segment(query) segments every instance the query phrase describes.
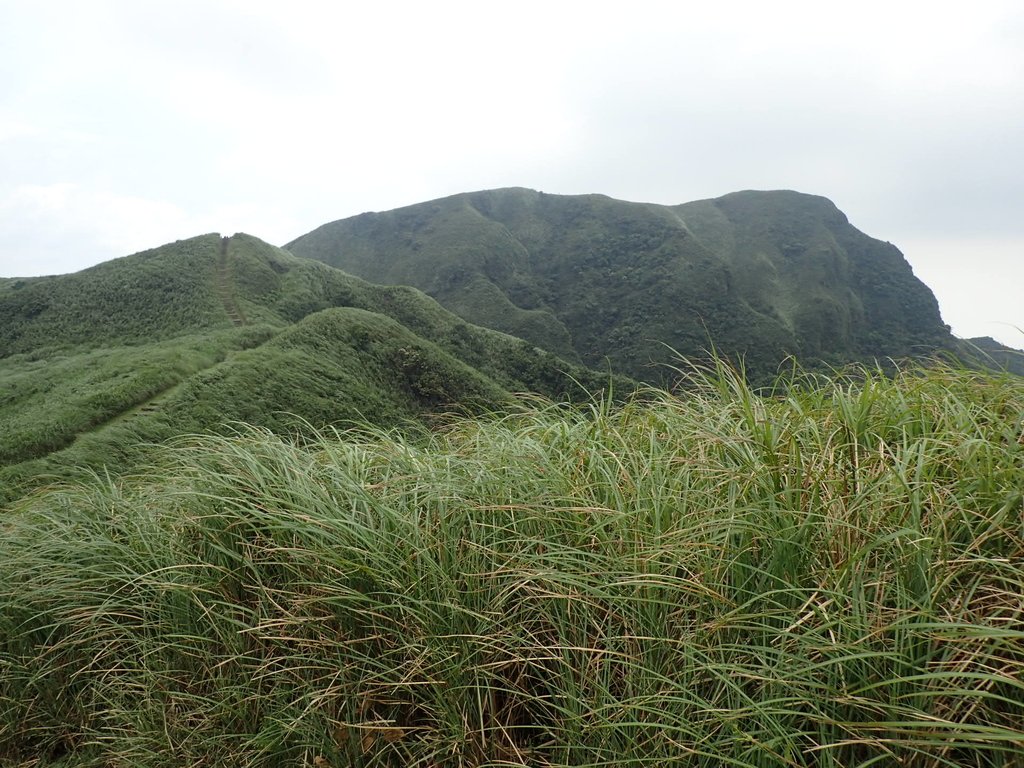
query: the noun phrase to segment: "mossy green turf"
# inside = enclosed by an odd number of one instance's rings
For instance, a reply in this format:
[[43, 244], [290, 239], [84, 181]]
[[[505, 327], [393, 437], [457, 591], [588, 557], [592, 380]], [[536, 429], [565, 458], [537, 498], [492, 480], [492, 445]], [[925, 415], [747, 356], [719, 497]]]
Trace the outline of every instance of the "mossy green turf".
[[151, 444], [179, 434], [222, 429], [233, 419], [288, 430], [360, 421], [391, 425], [439, 411], [499, 406], [513, 392], [536, 391], [558, 399], [577, 399], [614, 381], [627, 391], [631, 383], [576, 366], [510, 336], [469, 325], [414, 288], [372, 285], [320, 263], [299, 259], [248, 235], [235, 235], [225, 244], [218, 235], [206, 235], [114, 261], [71, 275], [5, 283], [0, 289], [0, 311], [11, 319], [0, 335], [0, 504], [13, 498], [45, 476], [66, 477], [85, 470], [120, 472], [142, 459]]
[[366, 214], [324, 225], [285, 246], [295, 254], [323, 261], [375, 282], [415, 285], [467, 320], [519, 336], [553, 352], [595, 367], [610, 359], [613, 369], [647, 381], [660, 381], [673, 352], [697, 359], [712, 345], [734, 359], [744, 358], [748, 375], [768, 381], [788, 354], [807, 364], [927, 355], [954, 344], [933, 296], [894, 246], [863, 234], [827, 199], [793, 192], [744, 192], [677, 206], [629, 203], [597, 195], [559, 197], [520, 188], [458, 195], [389, 212]]
[[888, 378], [868, 369], [831, 379], [791, 376], [763, 397], [722, 368], [695, 375], [684, 398], [657, 391], [617, 408], [601, 401], [580, 409], [526, 402], [511, 416], [453, 420], [444, 428], [414, 435], [372, 430], [325, 434], [298, 444], [256, 428], [232, 436], [179, 439], [143, 476], [62, 487], [20, 501], [6, 514], [0, 545], [0, 760], [12, 766], [271, 767], [642, 766], [1010, 768], [1024, 762], [1024, 382], [937, 367]]

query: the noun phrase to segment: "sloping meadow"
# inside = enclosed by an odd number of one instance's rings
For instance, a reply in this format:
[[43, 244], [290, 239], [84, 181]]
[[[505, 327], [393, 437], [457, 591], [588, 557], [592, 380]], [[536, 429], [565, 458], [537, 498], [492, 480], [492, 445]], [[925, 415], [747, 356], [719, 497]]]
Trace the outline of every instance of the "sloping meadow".
[[573, 409], [526, 400], [514, 415], [455, 422], [429, 433], [346, 432], [297, 445], [255, 428], [235, 436], [181, 439], [146, 477], [52, 489], [20, 502], [0, 525], [0, 763], [69, 766], [722, 766], [999, 766], [1024, 762], [1024, 383], [945, 369], [908, 371], [892, 380], [863, 370], [825, 380], [795, 375], [761, 396], [721, 369], [690, 376], [678, 393], [650, 392], [628, 403]]

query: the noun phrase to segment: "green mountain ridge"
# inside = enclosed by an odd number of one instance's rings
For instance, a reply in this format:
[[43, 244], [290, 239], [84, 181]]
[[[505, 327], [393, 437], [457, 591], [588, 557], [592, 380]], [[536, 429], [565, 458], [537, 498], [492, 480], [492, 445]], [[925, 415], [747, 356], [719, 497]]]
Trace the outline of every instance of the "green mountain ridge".
[[372, 285], [319, 262], [304, 260], [242, 233], [226, 239], [211, 233], [119, 259], [71, 275], [23, 280], [0, 286], [0, 316], [11, 319], [0, 330], [0, 450], [0, 501], [11, 500], [43, 476], [70, 477], [89, 470], [128, 471], [145, 459], [150, 445], [184, 434], [229, 429], [232, 422], [247, 422], [287, 432], [355, 422], [394, 426], [448, 410], [494, 409], [506, 406], [513, 392], [537, 392], [556, 399], [580, 397], [611, 380], [505, 334], [469, 325], [414, 288]]
[[700, 359], [710, 347], [744, 364], [752, 381], [768, 381], [789, 354], [809, 365], [951, 353], [973, 364], [1024, 373], [1023, 354], [986, 339], [961, 342], [942, 323], [935, 300], [895, 247], [861, 234], [827, 199], [793, 192], [746, 192], [675, 206], [623, 202], [599, 195], [564, 197], [517, 188], [464, 194], [379, 214], [366, 214], [325, 225], [280, 249], [249, 235], [208, 234], [168, 244], [67, 275], [0, 280], [0, 502], [9, 501], [47, 476], [69, 478], [87, 471], [130, 471], [146, 459], [150, 446], [183, 434], [231, 430], [231, 424], [245, 422], [293, 433], [335, 424], [400, 425], [451, 410], [504, 409], [515, 392], [535, 392], [559, 401], [582, 398], [607, 386], [625, 394], [641, 381], [672, 383], [679, 355]]
[[863, 234], [826, 198], [789, 191], [745, 192], [674, 206], [626, 202], [599, 195], [560, 196], [516, 188], [462, 194], [382, 213], [368, 213], [324, 225], [284, 246], [294, 254], [318, 260], [378, 283], [415, 285], [470, 322], [512, 333], [565, 357], [596, 367], [609, 360], [613, 369], [644, 380], [661, 382], [674, 352], [699, 357], [711, 346], [744, 363], [754, 378], [767, 378], [791, 354], [806, 363], [840, 365], [849, 361], [920, 356], [956, 347], [931, 291], [917, 277], [896, 247]]

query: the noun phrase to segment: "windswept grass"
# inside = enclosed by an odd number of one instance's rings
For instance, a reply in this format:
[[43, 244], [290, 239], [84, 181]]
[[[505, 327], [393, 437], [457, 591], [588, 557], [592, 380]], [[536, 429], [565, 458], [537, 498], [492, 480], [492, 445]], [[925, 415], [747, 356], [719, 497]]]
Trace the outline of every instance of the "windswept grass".
[[582, 411], [533, 402], [511, 417], [461, 421], [415, 438], [372, 430], [333, 434], [299, 448], [265, 431], [181, 440], [148, 478], [54, 490], [21, 502], [3, 523], [0, 539], [0, 759], [103, 766], [889, 766], [1011, 766], [1024, 762], [1024, 387], [1019, 380], [940, 369], [887, 379], [866, 370], [828, 380], [794, 379], [761, 398], [725, 370], [696, 375], [685, 397], [658, 392], [620, 407], [596, 403]]

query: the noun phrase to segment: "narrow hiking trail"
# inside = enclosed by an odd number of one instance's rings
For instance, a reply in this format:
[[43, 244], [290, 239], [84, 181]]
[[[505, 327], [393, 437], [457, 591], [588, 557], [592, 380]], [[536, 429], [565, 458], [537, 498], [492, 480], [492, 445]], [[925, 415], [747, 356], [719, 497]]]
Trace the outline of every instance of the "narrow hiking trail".
[[216, 271], [216, 290], [227, 315], [235, 326], [243, 326], [249, 323], [235, 300], [234, 293], [233, 264], [229, 248], [231, 237], [222, 237], [219, 258]]
[[[229, 249], [230, 237], [222, 237], [218, 261], [215, 272], [215, 289], [226, 313], [236, 327], [247, 325], [248, 321], [235, 300], [234, 293], [233, 263]], [[159, 412], [163, 400], [174, 391], [180, 388], [188, 377], [157, 393], [148, 399], [94, 427], [91, 431], [128, 419], [151, 415]]]

